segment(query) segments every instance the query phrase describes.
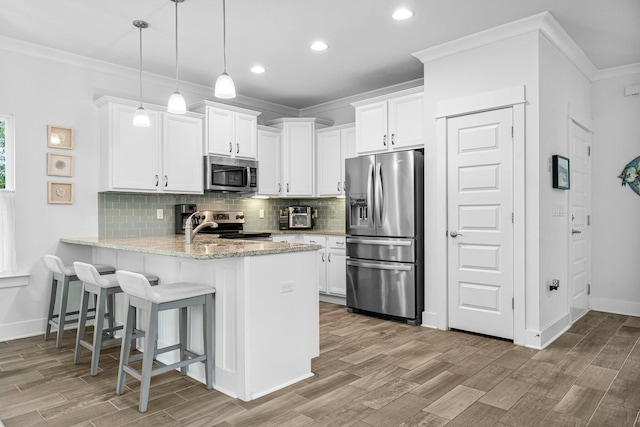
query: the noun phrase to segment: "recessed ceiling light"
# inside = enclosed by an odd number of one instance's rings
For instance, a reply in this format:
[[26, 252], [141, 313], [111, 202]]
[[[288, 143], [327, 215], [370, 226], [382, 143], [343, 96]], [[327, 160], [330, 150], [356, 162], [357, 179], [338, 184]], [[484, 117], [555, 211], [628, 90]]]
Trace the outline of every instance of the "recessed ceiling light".
[[252, 72], [258, 74], [263, 73], [267, 70], [265, 68], [259, 65], [255, 65], [250, 69]]
[[397, 9], [392, 15], [393, 19], [400, 20], [404, 20], [408, 19], [412, 17], [414, 13], [411, 10], [407, 9]]
[[325, 43], [321, 41], [316, 41], [311, 45], [311, 49], [317, 51], [322, 51], [327, 49], [328, 47], [329, 46]]

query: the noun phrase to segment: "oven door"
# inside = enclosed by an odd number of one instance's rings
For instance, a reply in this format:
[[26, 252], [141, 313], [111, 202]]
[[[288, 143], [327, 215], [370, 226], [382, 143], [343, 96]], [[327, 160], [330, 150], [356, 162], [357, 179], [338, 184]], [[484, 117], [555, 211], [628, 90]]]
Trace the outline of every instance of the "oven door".
[[370, 312], [411, 319], [416, 319], [416, 271], [415, 264], [352, 259], [346, 260], [347, 268], [347, 307]]

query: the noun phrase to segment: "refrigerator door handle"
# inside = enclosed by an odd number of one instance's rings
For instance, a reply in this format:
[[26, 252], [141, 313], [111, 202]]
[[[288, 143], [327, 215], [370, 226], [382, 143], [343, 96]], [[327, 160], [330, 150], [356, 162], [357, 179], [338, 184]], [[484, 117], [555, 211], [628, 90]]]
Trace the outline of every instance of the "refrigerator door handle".
[[410, 240], [379, 240], [367, 239], [351, 238], [347, 238], [347, 243], [366, 244], [372, 245], [389, 246], [411, 246], [413, 242]]
[[397, 264], [391, 265], [366, 262], [355, 261], [351, 260], [347, 260], [347, 265], [350, 266], [370, 268], [384, 270], [408, 271], [412, 270], [412, 266], [403, 265]]
[[[368, 219], [368, 214], [370, 205], [373, 201], [373, 187], [374, 171], [374, 167], [371, 163], [369, 166], [367, 184], [367, 197], [365, 209], [365, 219]], [[374, 221], [375, 219], [375, 213], [374, 215]]]
[[379, 226], [381, 226], [383, 222], [384, 208], [384, 193], [382, 181], [381, 168], [381, 163], [376, 163], [376, 202], [375, 207], [377, 215], [376, 219], [377, 219]]

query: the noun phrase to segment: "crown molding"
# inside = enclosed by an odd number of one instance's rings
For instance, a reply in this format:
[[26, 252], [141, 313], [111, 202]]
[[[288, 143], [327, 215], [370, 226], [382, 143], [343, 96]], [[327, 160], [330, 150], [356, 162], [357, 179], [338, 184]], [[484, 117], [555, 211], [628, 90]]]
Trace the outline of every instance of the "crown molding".
[[616, 67], [606, 69], [598, 70], [595, 75], [593, 81], [595, 81], [613, 78], [636, 74], [640, 74], [640, 62], [632, 64]]
[[591, 81], [596, 74], [597, 70], [581, 49], [577, 45], [549, 12], [545, 11], [538, 14], [454, 40], [449, 42], [413, 53], [413, 55], [425, 63], [508, 39], [533, 32], [540, 32], [555, 46]]

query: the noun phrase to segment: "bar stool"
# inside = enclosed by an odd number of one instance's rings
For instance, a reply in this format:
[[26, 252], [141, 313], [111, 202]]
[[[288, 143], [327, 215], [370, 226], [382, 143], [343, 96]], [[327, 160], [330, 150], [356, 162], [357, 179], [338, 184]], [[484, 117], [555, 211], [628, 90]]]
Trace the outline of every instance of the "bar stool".
[[[123, 326], [115, 326], [114, 295], [122, 292], [115, 274], [101, 275], [93, 265], [80, 262], [74, 262], [74, 268], [77, 276], [83, 283], [83, 288], [76, 340], [75, 349], [74, 363], [79, 364], [82, 346], [92, 351], [91, 370], [91, 376], [97, 375], [100, 352], [103, 347], [120, 344], [122, 338], [115, 338], [114, 332], [123, 328]], [[91, 343], [83, 339], [88, 317], [88, 302], [91, 293], [97, 298], [96, 303], [93, 342]], [[159, 277], [146, 273], [143, 277], [157, 285]], [[104, 319], [108, 319], [108, 328], [104, 328]], [[105, 312], [105, 303], [109, 311]], [[106, 333], [106, 339], [102, 336]]]
[[[46, 327], [44, 337], [45, 341], [49, 339], [52, 325], [57, 328], [56, 348], [60, 348], [62, 342], [65, 324], [77, 323], [78, 319], [67, 320], [66, 316], [78, 315], [79, 311], [67, 312], [67, 305], [70, 282], [80, 281], [75, 273], [73, 266], [65, 266], [62, 261], [57, 255], [45, 254], [43, 258], [46, 265], [53, 274], [49, 307]], [[115, 268], [109, 265], [97, 264], [93, 264], [99, 275], [115, 273]], [[60, 303], [59, 314], [54, 314], [55, 304], [57, 297], [57, 293], [58, 283], [61, 287], [61, 299]], [[91, 312], [95, 312], [95, 309], [90, 309]], [[95, 318], [92, 316], [87, 319]]]
[[[139, 411], [144, 413], [147, 409], [151, 377], [179, 368], [182, 375], [187, 375], [187, 366], [192, 363], [205, 361], [206, 389], [213, 389], [214, 350], [213, 339], [214, 313], [214, 299], [215, 289], [207, 285], [183, 282], [160, 285], [152, 288], [147, 278], [142, 274], [118, 270], [116, 274], [121, 287], [125, 293], [125, 304], [128, 308], [122, 344], [116, 391], [119, 396], [123, 393], [126, 373], [141, 381]], [[158, 313], [161, 311], [179, 308], [179, 344], [157, 349], [156, 345], [158, 330]], [[204, 339], [204, 354], [199, 355], [187, 349], [187, 307], [203, 305]], [[155, 355], [179, 349], [180, 361], [172, 364], [153, 369], [152, 365]], [[135, 314], [137, 307], [148, 311], [148, 318], [143, 331], [135, 331]], [[138, 336], [144, 336], [143, 355], [130, 355], [132, 340]], [[128, 363], [143, 360], [141, 372], [133, 368]]]

